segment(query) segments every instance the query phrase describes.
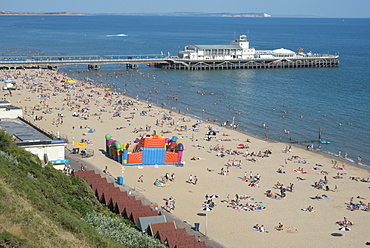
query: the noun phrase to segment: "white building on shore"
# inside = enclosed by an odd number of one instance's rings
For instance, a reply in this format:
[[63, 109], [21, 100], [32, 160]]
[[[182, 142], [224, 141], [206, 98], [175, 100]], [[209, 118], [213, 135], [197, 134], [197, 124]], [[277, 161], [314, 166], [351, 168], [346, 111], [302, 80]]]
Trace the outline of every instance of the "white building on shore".
[[9, 134], [13, 136], [16, 142], [17, 146], [23, 147], [26, 150], [38, 156], [44, 165], [49, 162], [53, 164], [56, 169], [64, 169], [65, 164], [69, 162], [65, 157], [65, 148], [67, 144], [67, 140], [54, 137], [30, 123], [22, 118], [22, 109], [11, 105], [11, 103], [7, 101], [0, 101], [0, 128], [5, 130]]

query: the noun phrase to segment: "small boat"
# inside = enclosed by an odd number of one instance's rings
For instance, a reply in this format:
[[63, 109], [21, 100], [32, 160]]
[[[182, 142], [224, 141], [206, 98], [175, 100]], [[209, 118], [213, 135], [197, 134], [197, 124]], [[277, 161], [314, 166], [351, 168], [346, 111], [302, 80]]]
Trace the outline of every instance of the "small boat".
[[330, 141], [320, 141], [321, 144], [330, 144]]

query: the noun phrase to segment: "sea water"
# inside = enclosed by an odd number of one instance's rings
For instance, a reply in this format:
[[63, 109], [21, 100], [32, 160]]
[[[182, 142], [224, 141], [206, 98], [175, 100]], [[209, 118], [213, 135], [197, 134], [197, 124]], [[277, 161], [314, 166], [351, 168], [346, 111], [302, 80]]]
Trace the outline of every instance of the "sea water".
[[60, 68], [73, 77], [90, 80], [96, 83], [103, 83], [128, 95], [174, 109], [192, 116], [219, 122], [229, 121], [238, 124], [238, 129], [260, 138], [268, 137], [270, 141], [281, 142], [297, 142], [318, 146], [317, 140], [321, 128], [321, 139], [332, 143], [321, 145], [321, 149], [335, 157], [340, 153], [342, 158], [346, 155], [349, 162], [356, 162], [359, 155], [365, 167], [370, 164], [369, 142], [368, 137], [370, 133], [370, 97], [369, 72], [368, 68], [370, 55], [370, 19], [282, 18], [238, 18], [132, 16], [105, 15], [101, 16], [0, 16], [0, 31], [2, 35], [0, 46], [0, 55], [109, 55], [156, 54], [175, 55], [187, 44], [204, 45], [227, 44], [241, 34], [246, 34], [251, 46], [259, 50], [284, 48], [296, 51], [301, 47], [306, 52], [340, 54], [340, 66], [335, 68], [301, 68], [197, 71], [164, 70], [143, 65], [137, 70], [127, 70], [116, 65], [105, 66], [99, 71], [87, 72], [85, 66], [70, 66]]

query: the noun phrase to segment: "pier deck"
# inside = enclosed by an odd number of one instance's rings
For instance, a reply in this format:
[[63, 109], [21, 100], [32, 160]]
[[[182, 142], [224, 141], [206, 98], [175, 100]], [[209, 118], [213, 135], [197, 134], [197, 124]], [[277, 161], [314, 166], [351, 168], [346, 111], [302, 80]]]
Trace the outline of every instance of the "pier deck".
[[295, 68], [318, 67], [335, 67], [339, 66], [339, 60], [338, 56], [329, 56], [327, 57], [308, 57], [289, 59], [257, 59], [239, 60], [235, 59], [231, 60], [199, 60], [197, 61], [193, 60], [181, 59], [173, 58], [175, 59], [167, 58], [167, 63], [158, 65], [160, 67], [166, 69], [193, 70], [212, 70], [235, 69], [258, 69], [281, 68]]
[[135, 68], [142, 64], [153, 64], [157, 67], [165, 69], [190, 70], [212, 70], [235, 69], [258, 69], [281, 68], [295, 68], [318, 67], [335, 67], [339, 66], [339, 56], [330, 55], [326, 55], [296, 58], [263, 59], [259, 58], [253, 59], [243, 59], [219, 60], [215, 59], [199, 60], [192, 60], [175, 57], [166, 57], [160, 54], [154, 55], [106, 55], [101, 57], [96, 55], [84, 56], [36, 56], [32, 57], [16, 56], [11, 57], [7, 56], [0, 57], [0, 67], [5, 68], [20, 68], [24, 67], [28, 68], [32, 67], [35, 68], [40, 67], [55, 68], [67, 65], [87, 65], [88, 69], [99, 70], [101, 65], [115, 64], [124, 65], [128, 68]]

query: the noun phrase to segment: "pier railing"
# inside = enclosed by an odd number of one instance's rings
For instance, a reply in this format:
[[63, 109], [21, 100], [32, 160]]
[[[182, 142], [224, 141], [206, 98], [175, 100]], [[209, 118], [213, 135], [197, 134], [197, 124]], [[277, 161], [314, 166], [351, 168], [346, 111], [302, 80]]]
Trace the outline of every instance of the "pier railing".
[[67, 56], [28, 56], [0, 56], [0, 67], [4, 67], [8, 68], [15, 67], [36, 67], [40, 66], [55, 67], [67, 65], [88, 65], [88, 68], [93, 68], [98, 69], [100, 65], [111, 64], [123, 64], [129, 67], [134, 67], [140, 64], [151, 63], [166, 63], [165, 56], [162, 54], [148, 54], [144, 55], [106, 55], [102, 56], [96, 55], [89, 55]]
[[246, 59], [234, 58], [225, 60], [218, 58], [187, 59], [176, 57], [167, 57], [162, 54], [151, 54], [147, 55], [108, 55], [100, 56], [96, 55], [74, 56], [34, 56], [30, 57], [20, 56], [4, 56], [0, 57], [0, 67], [10, 68], [25, 67], [43, 67], [55, 68], [66, 65], [87, 65], [88, 69], [99, 70], [101, 65], [113, 64], [126, 65], [127, 68], [134, 68], [141, 64], [153, 64], [159, 67], [166, 69], [197, 70], [228, 69], [246, 69], [269, 68], [289, 68], [312, 67], [335, 67], [339, 65], [339, 56], [327, 54], [310, 54], [298, 55], [291, 57], [271, 57]]

